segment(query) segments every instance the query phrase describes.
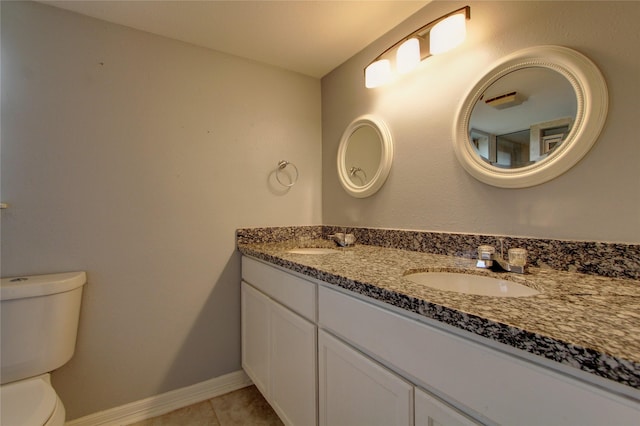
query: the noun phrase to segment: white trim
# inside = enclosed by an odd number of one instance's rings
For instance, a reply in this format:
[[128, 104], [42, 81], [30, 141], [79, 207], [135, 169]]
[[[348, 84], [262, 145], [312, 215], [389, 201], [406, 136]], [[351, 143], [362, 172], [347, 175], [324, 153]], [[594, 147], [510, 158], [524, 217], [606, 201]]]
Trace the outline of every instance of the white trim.
[[[363, 115], [351, 122], [343, 134], [339, 145], [337, 157], [337, 169], [340, 182], [347, 193], [352, 196], [358, 198], [363, 198], [368, 197], [376, 193], [384, 184], [389, 174], [391, 168], [393, 157], [393, 139], [389, 129], [383, 120], [372, 115]], [[356, 130], [365, 126], [369, 126], [377, 133], [381, 146], [381, 156], [378, 167], [374, 175], [370, 176], [370, 180], [363, 185], [357, 185], [352, 182], [345, 161], [350, 139]]]
[[222, 395], [235, 390], [249, 386], [253, 383], [242, 369], [234, 372], [189, 386], [147, 398], [66, 422], [66, 426], [125, 425], [158, 416], [186, 406]]

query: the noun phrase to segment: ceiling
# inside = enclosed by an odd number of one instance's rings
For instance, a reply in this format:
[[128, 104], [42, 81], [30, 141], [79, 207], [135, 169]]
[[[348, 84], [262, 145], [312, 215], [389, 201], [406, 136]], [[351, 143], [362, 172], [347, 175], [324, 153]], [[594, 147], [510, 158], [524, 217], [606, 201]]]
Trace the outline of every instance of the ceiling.
[[212, 0], [206, 1], [191, 1], [187, 0], [169, 1], [146, 0], [130, 1], [75, 0], [71, 1], [41, 0], [40, 2], [100, 19], [200, 46], [280, 67], [314, 77], [321, 78], [427, 4], [430, 0], [418, 1], [384, 0], [342, 1], [335, 0], [275, 1], [270, 0], [252, 1], [239, 0], [231, 1]]

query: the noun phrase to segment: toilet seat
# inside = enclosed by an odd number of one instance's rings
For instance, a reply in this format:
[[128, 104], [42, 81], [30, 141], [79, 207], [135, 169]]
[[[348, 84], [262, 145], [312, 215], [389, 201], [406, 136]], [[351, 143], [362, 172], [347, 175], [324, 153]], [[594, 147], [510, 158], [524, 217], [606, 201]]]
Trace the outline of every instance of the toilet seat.
[[0, 397], [2, 404], [0, 423], [4, 426], [55, 426], [64, 424], [64, 408], [55, 391], [43, 376], [11, 383], [0, 386]]

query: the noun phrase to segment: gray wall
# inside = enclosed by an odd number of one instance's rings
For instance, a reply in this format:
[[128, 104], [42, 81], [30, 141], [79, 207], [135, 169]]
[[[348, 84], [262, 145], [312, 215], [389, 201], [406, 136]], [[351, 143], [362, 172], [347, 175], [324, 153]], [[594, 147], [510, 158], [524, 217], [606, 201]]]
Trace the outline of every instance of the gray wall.
[[[53, 374], [53, 382], [67, 408], [68, 420], [212, 378], [240, 369], [239, 258], [234, 249], [234, 231], [237, 227], [320, 224], [321, 136], [319, 80], [30, 2], [2, 2], [2, 136], [1, 180], [2, 200], [12, 206], [2, 212], [2, 276], [86, 270], [90, 283], [85, 287], [77, 349], [73, 360]], [[300, 170], [299, 183], [288, 192], [273, 182], [273, 171], [281, 158], [294, 162]]]
[[[54, 373], [53, 380], [71, 419], [239, 370], [239, 260], [234, 251], [234, 228], [256, 226], [332, 224], [591, 240], [640, 242], [640, 195], [638, 169], [640, 146], [634, 138], [640, 95], [637, 21], [639, 2], [473, 2], [467, 43], [451, 53], [430, 59], [393, 86], [367, 91], [362, 82], [363, 67], [385, 48], [417, 27], [465, 3], [435, 1], [322, 80], [322, 119], [320, 112], [320, 82], [307, 77], [33, 3], [2, 1], [2, 104], [1, 199], [12, 206], [2, 212], [2, 276], [75, 270], [88, 270], [77, 351], [71, 362]], [[610, 87], [610, 113], [601, 138], [585, 159], [557, 180], [533, 188], [512, 190], [494, 188], [476, 181], [459, 167], [452, 148], [453, 116], [467, 89], [490, 63], [517, 49], [540, 44], [563, 44], [585, 53], [600, 66]], [[336, 179], [335, 157], [342, 132], [354, 117], [372, 112], [387, 121], [395, 138], [396, 156], [389, 180], [378, 194], [366, 199], [350, 198]], [[277, 186], [272, 173], [279, 159], [291, 160], [301, 171], [300, 182], [288, 193]]]
[[[547, 238], [640, 243], [640, 146], [636, 137], [640, 107], [640, 57], [637, 53], [640, 40], [637, 21], [640, 16], [640, 2], [482, 2], [472, 1], [467, 41], [456, 50], [424, 61], [419, 68], [392, 85], [366, 90], [363, 80], [363, 68], [382, 51], [418, 27], [467, 3], [457, 2], [435, 2], [426, 6], [412, 17], [322, 79], [323, 159], [323, 222], [327, 224], [456, 232], [498, 234]], [[528, 189], [500, 189], [476, 181], [459, 166], [453, 149], [452, 134], [455, 114], [467, 91], [491, 64], [507, 54], [526, 47], [554, 43], [573, 48], [588, 56], [600, 67], [608, 84], [610, 99], [609, 115], [599, 141], [579, 164], [553, 181]], [[366, 199], [351, 198], [342, 189], [337, 179], [335, 158], [342, 133], [351, 121], [362, 114], [375, 114], [387, 122], [394, 137], [396, 154], [388, 181], [378, 194]]]

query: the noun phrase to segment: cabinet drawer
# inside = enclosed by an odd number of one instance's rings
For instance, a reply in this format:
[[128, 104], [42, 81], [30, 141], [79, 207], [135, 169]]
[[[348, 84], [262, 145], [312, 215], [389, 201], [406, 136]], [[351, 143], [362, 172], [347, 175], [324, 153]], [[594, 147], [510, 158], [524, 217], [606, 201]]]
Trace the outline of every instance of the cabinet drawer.
[[242, 279], [256, 288], [260, 290], [275, 300], [297, 313], [315, 323], [316, 321], [316, 284], [310, 282], [245, 256], [242, 259]]
[[640, 414], [640, 403], [621, 397], [507, 354], [462, 338], [320, 285], [319, 292], [319, 325], [331, 330], [391, 367], [404, 372], [432, 390], [437, 390], [438, 395], [455, 406], [503, 424], [579, 424], [583, 425], [624, 424], [636, 424]]

